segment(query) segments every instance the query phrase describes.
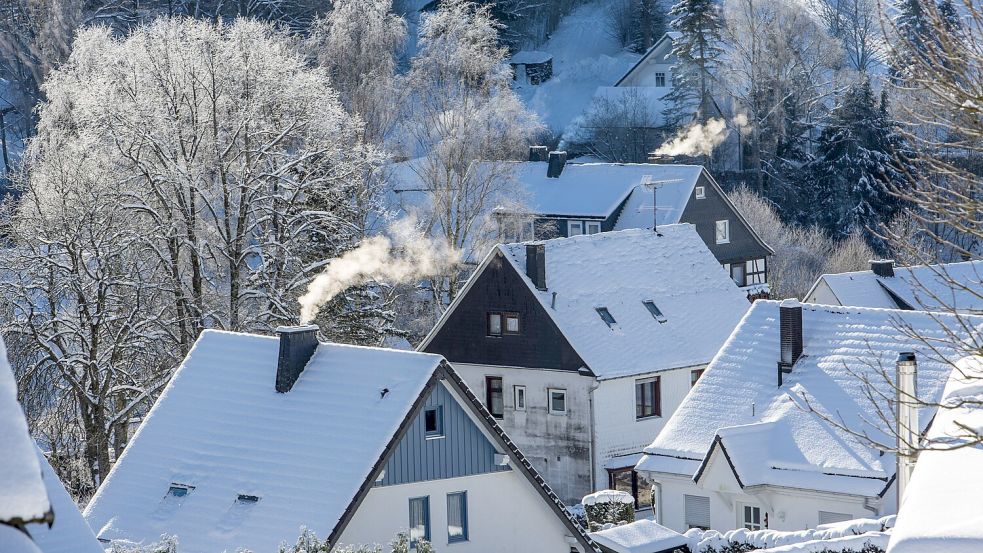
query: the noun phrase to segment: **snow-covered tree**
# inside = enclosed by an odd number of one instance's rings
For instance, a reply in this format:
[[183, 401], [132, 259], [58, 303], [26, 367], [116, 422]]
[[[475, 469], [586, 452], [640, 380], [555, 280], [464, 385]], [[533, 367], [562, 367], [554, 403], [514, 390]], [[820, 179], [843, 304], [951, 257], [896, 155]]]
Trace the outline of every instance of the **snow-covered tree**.
[[615, 87], [612, 92], [621, 92], [614, 97], [604, 96], [595, 98], [582, 116], [576, 119], [563, 134], [563, 146], [578, 152], [586, 152], [606, 161], [642, 163], [647, 162], [650, 154], [666, 138], [659, 111], [654, 110], [652, 98], [636, 88], [624, 89]]
[[606, 5], [607, 27], [608, 34], [623, 46], [637, 53], [644, 53], [667, 31], [667, 13], [660, 0], [614, 0]]
[[681, 124], [692, 118], [703, 124], [717, 112], [712, 95], [715, 73], [719, 66], [719, 59], [722, 53], [721, 34], [723, 23], [718, 4], [713, 0], [680, 0], [670, 9], [671, 28], [682, 35], [674, 41], [672, 53], [677, 59], [672, 69], [673, 90], [668, 97], [672, 107], [667, 110], [667, 118], [671, 124]]
[[[877, 229], [901, 210], [902, 202], [896, 194], [906, 188], [907, 176], [916, 172], [913, 155], [905, 139], [887, 113], [886, 92], [878, 102], [868, 79], [863, 79], [848, 88], [840, 99], [819, 139], [816, 159], [812, 166], [814, 178], [813, 209], [817, 223], [832, 233], [846, 235], [856, 230]], [[883, 249], [885, 245], [871, 235], [872, 243]]]

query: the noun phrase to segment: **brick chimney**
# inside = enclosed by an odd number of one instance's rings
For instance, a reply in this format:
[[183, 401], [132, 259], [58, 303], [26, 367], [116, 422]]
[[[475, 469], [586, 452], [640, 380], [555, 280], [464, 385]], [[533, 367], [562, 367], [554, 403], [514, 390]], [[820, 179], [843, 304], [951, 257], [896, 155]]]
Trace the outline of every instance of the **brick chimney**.
[[801, 355], [803, 347], [802, 308], [797, 299], [787, 299], [782, 301], [779, 307], [780, 317], [780, 359], [778, 363], [778, 386], [783, 385], [783, 375], [791, 373], [794, 365]]
[[538, 290], [547, 290], [546, 282], [545, 259], [545, 245], [541, 244], [526, 244], [526, 273]]
[[304, 325], [302, 326], [281, 326], [276, 329], [279, 339], [279, 351], [275, 386], [276, 392], [285, 393], [290, 391], [316, 350], [318, 345], [317, 334], [319, 327], [315, 325]]
[[547, 178], [559, 178], [564, 168], [568, 154], [564, 151], [554, 151], [549, 153], [547, 174]]
[[548, 148], [545, 146], [531, 146], [529, 149], [529, 162], [543, 162], [548, 161]]
[[895, 260], [887, 259], [882, 260], [869, 260], [871, 270], [875, 275], [883, 277], [895, 277], [894, 268]]

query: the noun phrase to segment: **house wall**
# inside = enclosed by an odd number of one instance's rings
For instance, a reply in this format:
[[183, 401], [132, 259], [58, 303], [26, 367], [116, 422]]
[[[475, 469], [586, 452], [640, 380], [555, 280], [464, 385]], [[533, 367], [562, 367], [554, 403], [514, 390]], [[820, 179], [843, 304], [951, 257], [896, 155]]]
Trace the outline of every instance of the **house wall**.
[[[706, 199], [696, 199], [694, 190], [680, 218], [680, 222], [695, 224], [698, 233], [715, 257], [724, 265], [769, 256], [768, 250], [761, 246], [748, 226], [742, 222], [730, 205], [724, 198], [723, 193], [704, 173], [700, 177], [696, 185], [705, 187]], [[723, 244], [716, 244], [715, 227], [716, 221], [726, 219], [730, 221], [730, 242]]]
[[[504, 401], [503, 419], [498, 422], [557, 495], [567, 504], [578, 504], [582, 497], [592, 491], [590, 476], [590, 389], [594, 382], [593, 378], [566, 371], [521, 368], [454, 363], [455, 370], [483, 402], [486, 395], [485, 376], [502, 376]], [[567, 411], [565, 415], [549, 414], [546, 391], [551, 388], [566, 389]], [[514, 389], [518, 385], [526, 387], [526, 411], [515, 410]]]
[[[547, 553], [569, 553], [576, 543], [558, 517], [519, 472], [511, 471], [374, 488], [369, 492], [340, 537], [339, 545], [388, 544], [398, 532], [407, 530], [409, 522], [409, 498], [429, 496], [430, 510], [431, 541], [438, 551], [488, 553], [523, 553], [533, 551]], [[468, 542], [447, 543], [447, 493], [467, 491]]]
[[824, 278], [820, 278], [811, 292], [802, 302], [828, 305], [840, 305], [839, 301], [834, 294]]
[[[597, 451], [595, 462], [595, 473], [600, 477], [596, 487], [601, 488], [606, 487], [606, 468], [620, 468], [607, 461], [611, 458], [641, 453], [643, 449], [651, 443], [690, 390], [690, 371], [706, 367], [696, 366], [629, 377], [600, 381], [597, 389], [594, 393], [594, 400], [597, 407], [595, 411], [595, 440]], [[635, 384], [638, 379], [660, 376], [661, 400], [661, 416], [637, 420], [635, 408]]]
[[[455, 367], [460, 363], [533, 367], [576, 371], [586, 365], [566, 340], [517, 272], [501, 253], [496, 254], [472, 284], [470, 289], [422, 351], [444, 355]], [[491, 337], [487, 335], [487, 314], [491, 311], [506, 311], [520, 313], [520, 334]]]
[[784, 531], [802, 530], [819, 526], [819, 511], [839, 513], [855, 518], [865, 518], [882, 516], [893, 512], [893, 503], [886, 500], [870, 501], [879, 508], [877, 513], [864, 509], [864, 497], [767, 486], [755, 487], [742, 490], [723, 456], [716, 452], [697, 485], [690, 477], [649, 473], [650, 479], [660, 484], [662, 513], [656, 519], [665, 526], [680, 532], [686, 532], [684, 494], [710, 498], [711, 528], [723, 532], [739, 527], [740, 521], [739, 517], [744, 505], [761, 507], [762, 519], [767, 514], [769, 528]]

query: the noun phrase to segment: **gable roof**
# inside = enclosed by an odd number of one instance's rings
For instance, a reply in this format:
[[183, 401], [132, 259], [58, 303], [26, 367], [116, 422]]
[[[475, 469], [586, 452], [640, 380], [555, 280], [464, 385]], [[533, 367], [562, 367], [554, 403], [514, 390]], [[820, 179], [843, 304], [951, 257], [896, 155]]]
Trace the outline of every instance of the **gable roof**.
[[[302, 524], [334, 543], [373, 484], [386, 459], [433, 386], [453, 373], [439, 355], [321, 343], [290, 392], [280, 394], [273, 389], [280, 340], [273, 337], [205, 330], [86, 509], [86, 518], [103, 539], [153, 539], [165, 532], [177, 535], [183, 549], [207, 551], [245, 547], [255, 551], [274, 551], [282, 540], [295, 540]], [[195, 486], [182, 502], [165, 498], [171, 484]], [[243, 510], [235, 505], [238, 494], [256, 495], [260, 500]], [[529, 471], [524, 472], [546, 498], [551, 492]], [[573, 526], [564, 513], [560, 518]], [[557, 514], [563, 510], [551, 503]]]
[[[841, 305], [850, 305], [887, 308], [916, 309], [932, 311], [956, 311], [968, 313], [983, 313], [983, 260], [954, 263], [905, 267], [894, 267], [894, 277], [885, 277], [874, 274], [871, 270], [822, 275], [809, 292], [806, 297], [810, 297], [824, 281]], [[952, 287], [952, 281], [961, 283], [962, 287]]]
[[647, 61], [649, 57], [662, 47], [666, 41], [671, 41], [679, 38], [683, 35], [676, 31], [669, 31], [657, 40], [641, 58], [615, 83], [615, 87], [620, 86], [622, 82], [626, 80], [629, 76]]
[[959, 361], [946, 386], [942, 403], [948, 407], [937, 412], [927, 436], [927, 449], [920, 452], [887, 549], [890, 553], [915, 553], [927, 551], [975, 552], [983, 550], [983, 512], [979, 507], [979, 499], [983, 492], [983, 444], [978, 443], [979, 429], [983, 427], [983, 357], [973, 356]]
[[[778, 301], [756, 301], [700, 379], [637, 464], [639, 470], [699, 476], [715, 445], [722, 446], [743, 486], [764, 484], [840, 492], [851, 489], [866, 495], [877, 495], [889, 484], [894, 472], [893, 457], [874, 451], [828, 421], [833, 420], [884, 442], [889, 440], [857, 377], [862, 375], [881, 393], [894, 397], [879, 371], [891, 375], [899, 351], [915, 351], [918, 357], [918, 390], [926, 399], [938, 398], [954, 361], [966, 354], [949, 339], [954, 335], [967, 340], [965, 349], [980, 345], [983, 317], [957, 317], [920, 312], [803, 304], [804, 351], [781, 387], [777, 386], [777, 362], [780, 351]], [[929, 339], [929, 346], [911, 337], [911, 331]]]
[[[474, 274], [420, 347], [424, 348], [440, 329], [492, 256], [500, 254], [506, 259], [590, 370], [600, 379], [616, 378], [708, 363], [750, 305], [746, 298], [715, 259], [690, 224], [660, 226], [660, 235], [645, 230], [635, 229], [524, 243], [497, 246]], [[525, 273], [526, 244], [543, 244], [545, 248], [547, 290], [538, 290]], [[652, 301], [668, 320], [661, 324], [645, 305], [644, 301]], [[617, 323], [612, 328], [607, 325], [596, 310], [605, 307]]]
[[0, 522], [20, 526], [33, 522], [49, 523], [53, 520], [51, 506], [42, 476], [41, 467], [37, 457], [35, 441], [30, 436], [25, 416], [17, 399], [17, 388], [15, 379], [7, 359], [5, 346], [0, 339], [0, 443], [4, 449], [0, 459]]
[[54, 520], [50, 526], [46, 523], [31, 523], [26, 528], [33, 540], [43, 553], [104, 553], [104, 549], [96, 539], [91, 529], [82, 516], [77, 505], [62, 484], [57, 475], [40, 450], [35, 448], [36, 453], [54, 516]]

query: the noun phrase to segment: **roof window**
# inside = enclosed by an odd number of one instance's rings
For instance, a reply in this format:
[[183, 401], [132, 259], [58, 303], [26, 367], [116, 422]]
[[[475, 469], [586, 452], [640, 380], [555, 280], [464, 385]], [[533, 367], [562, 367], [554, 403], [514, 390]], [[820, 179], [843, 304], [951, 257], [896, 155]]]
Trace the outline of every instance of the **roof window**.
[[260, 500], [259, 496], [243, 494], [239, 494], [236, 499], [236, 503], [244, 505], [251, 505], [256, 503]]
[[606, 324], [612, 329], [617, 323], [609, 311], [606, 307], [599, 307], [595, 309], [599, 315]]
[[667, 318], [655, 304], [652, 300], [646, 300], [642, 302], [652, 316], [660, 323], [667, 323]]
[[168, 489], [167, 496], [177, 498], [182, 498], [186, 496], [196, 488], [194, 486], [179, 484], [171, 484]]

